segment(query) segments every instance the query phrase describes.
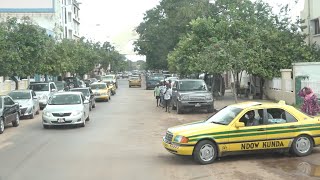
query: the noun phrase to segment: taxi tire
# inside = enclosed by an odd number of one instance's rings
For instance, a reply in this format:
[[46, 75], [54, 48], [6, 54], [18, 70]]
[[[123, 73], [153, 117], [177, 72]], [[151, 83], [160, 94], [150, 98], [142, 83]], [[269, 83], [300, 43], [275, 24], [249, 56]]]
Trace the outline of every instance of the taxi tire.
[[[300, 157], [310, 155], [312, 153], [314, 145], [314, 141], [313, 140], [310, 136], [306, 135], [301, 135], [297, 137], [296, 137], [293, 142], [290, 149], [290, 152], [294, 154], [295, 155]], [[303, 138], [303, 137], [306, 138], [308, 138], [310, 143], [310, 149], [305, 153], [303, 153], [299, 152], [296, 148], [296, 144], [298, 139]]]
[[[209, 140], [203, 140], [198, 143], [197, 144], [194, 149], [193, 154], [193, 156], [194, 160], [202, 165], [210, 164], [214, 162], [218, 155], [218, 149], [216, 145], [216, 144]], [[214, 148], [214, 152], [213, 157], [210, 161], [205, 161], [201, 159], [200, 155], [200, 151], [203, 146], [206, 146], [204, 145], [209, 145], [213, 147]]]

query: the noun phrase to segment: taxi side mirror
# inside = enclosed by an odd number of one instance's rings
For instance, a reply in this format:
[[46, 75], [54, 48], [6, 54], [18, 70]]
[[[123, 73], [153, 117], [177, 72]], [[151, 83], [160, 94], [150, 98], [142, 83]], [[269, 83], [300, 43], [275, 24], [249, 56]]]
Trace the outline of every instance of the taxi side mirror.
[[245, 126], [244, 122], [237, 122], [235, 125], [236, 128], [245, 127]]

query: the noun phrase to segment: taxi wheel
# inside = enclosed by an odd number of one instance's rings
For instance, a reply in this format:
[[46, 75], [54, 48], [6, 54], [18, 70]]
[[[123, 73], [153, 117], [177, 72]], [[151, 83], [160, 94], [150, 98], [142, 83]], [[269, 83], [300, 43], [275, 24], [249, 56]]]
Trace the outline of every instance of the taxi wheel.
[[291, 152], [296, 155], [299, 156], [306, 156], [310, 154], [311, 154], [314, 145], [313, 141], [310, 136], [305, 135], [301, 135], [301, 136], [296, 137], [293, 142], [291, 148]]
[[212, 141], [206, 140], [202, 140], [204, 141], [200, 141], [195, 147], [193, 154], [193, 158], [199, 163], [203, 165], [207, 164], [211, 164], [217, 157], [217, 147]]

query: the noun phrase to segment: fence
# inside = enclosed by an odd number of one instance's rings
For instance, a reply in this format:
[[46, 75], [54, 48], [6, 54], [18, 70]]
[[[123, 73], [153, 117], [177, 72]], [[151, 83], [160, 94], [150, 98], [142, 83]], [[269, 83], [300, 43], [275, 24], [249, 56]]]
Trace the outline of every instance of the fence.
[[287, 104], [294, 104], [295, 102], [295, 100], [293, 90], [293, 80], [291, 79], [274, 78], [274, 79], [267, 81], [265, 87], [265, 93], [268, 98], [274, 100], [278, 101], [282, 100], [286, 101]]
[[[10, 91], [15, 90], [16, 90], [16, 86], [14, 81], [8, 80], [7, 80], [3, 82], [0, 82], [0, 95], [5, 95], [9, 93]], [[19, 80], [18, 85], [19, 89], [27, 89], [29, 82], [28, 84], [28, 80], [25, 79], [20, 81]]]

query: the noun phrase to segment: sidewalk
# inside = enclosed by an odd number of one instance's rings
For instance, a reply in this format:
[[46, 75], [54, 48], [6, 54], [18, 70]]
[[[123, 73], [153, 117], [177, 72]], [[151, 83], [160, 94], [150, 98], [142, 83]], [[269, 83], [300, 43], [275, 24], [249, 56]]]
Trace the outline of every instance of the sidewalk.
[[[222, 97], [216, 98], [214, 102], [214, 108], [217, 109], [217, 110], [229, 105], [234, 104], [235, 104], [234, 95], [233, 95], [231, 90], [229, 89], [228, 88], [225, 92], [225, 95]], [[260, 102], [275, 102], [271, 100], [267, 100], [255, 99], [251, 100], [242, 96], [240, 98], [238, 95], [238, 103], [249, 101]]]

